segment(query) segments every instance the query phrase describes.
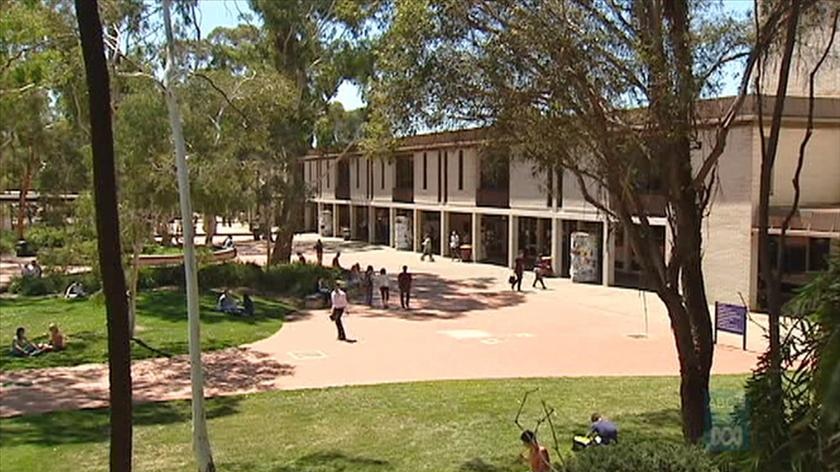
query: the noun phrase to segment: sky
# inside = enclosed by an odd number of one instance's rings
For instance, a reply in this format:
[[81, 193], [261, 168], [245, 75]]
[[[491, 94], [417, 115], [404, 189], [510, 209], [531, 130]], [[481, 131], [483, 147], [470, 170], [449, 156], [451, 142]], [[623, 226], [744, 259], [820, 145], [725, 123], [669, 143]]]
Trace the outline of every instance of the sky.
[[[206, 35], [217, 27], [232, 27], [240, 23], [240, 14], [253, 14], [249, 8], [247, 0], [199, 0], [200, 17], [199, 21], [202, 34]], [[341, 103], [347, 111], [365, 106], [359, 92], [358, 87], [348, 82], [344, 82], [340, 86], [334, 100]], [[733, 14], [741, 16], [752, 9], [754, 0], [723, 0], [723, 8]], [[727, 71], [728, 79], [720, 95], [737, 95], [738, 78], [737, 74], [740, 67], [736, 66]], [[258, 21], [253, 17], [251, 21]]]

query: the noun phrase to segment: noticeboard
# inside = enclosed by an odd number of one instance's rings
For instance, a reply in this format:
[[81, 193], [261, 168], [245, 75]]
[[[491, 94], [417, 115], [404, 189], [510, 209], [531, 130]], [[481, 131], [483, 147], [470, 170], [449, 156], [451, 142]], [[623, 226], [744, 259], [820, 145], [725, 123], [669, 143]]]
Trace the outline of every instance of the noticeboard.
[[743, 337], [743, 349], [746, 350], [747, 314], [747, 308], [746, 306], [715, 302], [715, 343], [717, 340], [717, 330], [740, 335]]

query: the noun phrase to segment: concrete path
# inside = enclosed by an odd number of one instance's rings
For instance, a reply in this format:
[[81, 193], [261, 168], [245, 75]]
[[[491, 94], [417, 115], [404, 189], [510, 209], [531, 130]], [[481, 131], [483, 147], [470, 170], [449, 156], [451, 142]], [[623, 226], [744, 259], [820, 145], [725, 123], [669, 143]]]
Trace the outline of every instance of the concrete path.
[[[420, 262], [417, 254], [327, 239], [326, 263], [339, 248], [345, 268], [358, 261], [362, 266], [386, 267], [391, 276], [393, 293], [389, 309], [351, 305], [345, 325], [354, 343], [339, 342], [326, 310], [295, 313], [278, 333], [248, 346], [205, 354], [208, 396], [238, 394], [260, 391], [425, 380], [606, 375], [677, 375], [679, 370], [666, 311], [654, 294], [630, 290], [575, 284], [563, 279], [548, 279], [548, 290], [530, 288], [532, 277], [527, 273], [522, 293], [512, 292], [505, 283], [510, 271], [500, 266], [454, 262], [437, 257], [436, 262]], [[107, 368], [101, 364], [76, 367], [15, 372], [0, 375], [0, 417], [55, 410], [107, 406]], [[133, 373], [137, 402], [189, 398], [188, 360], [183, 355], [175, 359], [159, 359], [134, 362]], [[747, 351], [742, 351], [736, 338], [722, 338], [715, 352], [714, 374], [750, 372], [763, 345], [759, 330], [753, 329]], [[404, 263], [414, 273], [415, 285], [411, 311], [400, 311], [395, 276]], [[264, 258], [253, 245], [240, 251], [243, 258], [261, 262]], [[312, 260], [312, 235], [297, 242]], [[645, 305], [648, 313], [648, 334], [644, 337]]]

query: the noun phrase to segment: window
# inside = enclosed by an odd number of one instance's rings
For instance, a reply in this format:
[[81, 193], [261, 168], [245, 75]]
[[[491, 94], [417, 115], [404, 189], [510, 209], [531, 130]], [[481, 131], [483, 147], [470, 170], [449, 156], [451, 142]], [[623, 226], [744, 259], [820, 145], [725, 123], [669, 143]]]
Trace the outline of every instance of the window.
[[463, 178], [464, 166], [463, 154], [463, 150], [459, 150], [458, 161], [458, 190], [464, 190]]
[[422, 183], [422, 187], [425, 191], [427, 188], [427, 154], [423, 152], [423, 159], [422, 163], [423, 167], [422, 174], [423, 178]]
[[557, 168], [555, 172], [555, 182], [554, 186], [555, 193], [557, 200], [557, 206], [562, 208], [563, 202], [563, 168]]
[[437, 158], [437, 188], [438, 192], [437, 197], [437, 201], [440, 202], [442, 201], [442, 196], [441, 192], [442, 188], [441, 184], [442, 180], [442, 155], [440, 151], [438, 151]]
[[326, 186], [329, 188], [331, 184], [330, 183], [330, 170], [331, 164], [330, 166], [330, 161], [327, 161], [326, 164]]
[[356, 183], [355, 185], [357, 189], [360, 188], [360, 158], [356, 158], [355, 163], [355, 171]]
[[549, 171], [547, 174], [547, 207], [551, 208], [553, 204], [554, 185], [553, 184], [553, 173]]
[[830, 239], [826, 238], [809, 238], [809, 256], [808, 271], [823, 271], [828, 269], [828, 263], [830, 251]]
[[448, 202], [448, 169], [449, 171], [448, 162], [448, 152], [444, 151], [443, 172], [443, 201], [444, 203]]
[[380, 161], [381, 167], [381, 173], [380, 175], [381, 179], [381, 189], [385, 189], [385, 165], [384, 161]]

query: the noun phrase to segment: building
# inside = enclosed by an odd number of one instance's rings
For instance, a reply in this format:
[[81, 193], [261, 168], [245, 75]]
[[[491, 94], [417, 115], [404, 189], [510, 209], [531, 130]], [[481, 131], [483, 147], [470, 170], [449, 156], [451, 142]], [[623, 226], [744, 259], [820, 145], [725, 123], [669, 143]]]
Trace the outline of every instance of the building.
[[[606, 285], [644, 288], [650, 286], [622, 236], [621, 229], [585, 200], [580, 187], [570, 172], [543, 172], [515, 156], [502, 164], [492, 164], [479, 151], [482, 129], [416, 135], [402, 140], [391, 159], [372, 160], [351, 152], [342, 156], [314, 153], [303, 158], [304, 176], [313, 192], [304, 212], [306, 228], [330, 236], [342, 236], [417, 252], [423, 237], [430, 234], [437, 255], [447, 251], [449, 232], [457, 231], [474, 260], [511, 266], [520, 250], [533, 257], [549, 257], [557, 276], [568, 277], [578, 251], [572, 251], [573, 233], [586, 233], [591, 251], [589, 281]], [[705, 223], [703, 261], [709, 301], [737, 303], [744, 299], [754, 308], [758, 303], [758, 273], [757, 216], [759, 187], [760, 141], [755, 97], [749, 96], [732, 128], [718, 170], [719, 185]], [[799, 207], [788, 231], [785, 282], [789, 287], [805, 282], [809, 274], [824, 268], [827, 254], [840, 252], [840, 98], [818, 98], [815, 103], [814, 130], [807, 149]], [[805, 129], [808, 100], [791, 96], [786, 102], [777, 163], [774, 169], [771, 224], [776, 232], [793, 201], [792, 178]], [[665, 255], [671, 242], [663, 200], [653, 192], [644, 198]], [[709, 116], [708, 128], [699, 136], [698, 160], [712, 147], [714, 118], [722, 116], [731, 99], [702, 101], [703, 116]], [[763, 109], [772, 109], [769, 97]]]

